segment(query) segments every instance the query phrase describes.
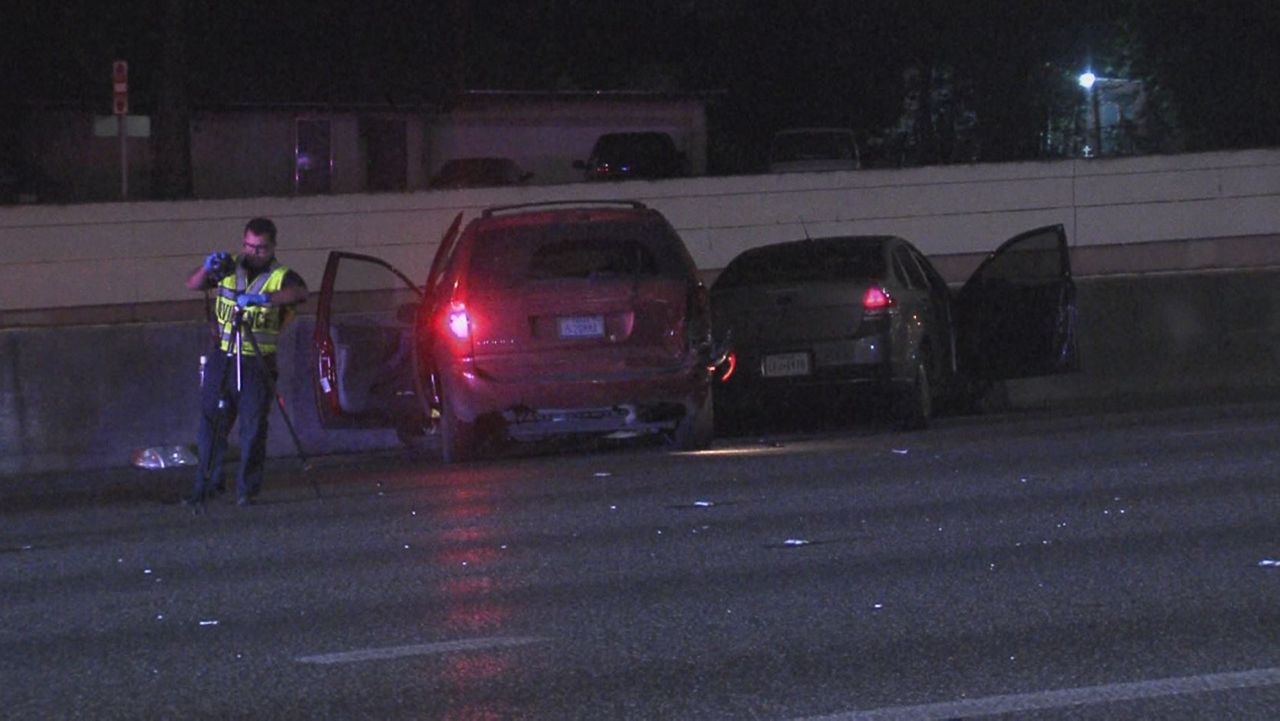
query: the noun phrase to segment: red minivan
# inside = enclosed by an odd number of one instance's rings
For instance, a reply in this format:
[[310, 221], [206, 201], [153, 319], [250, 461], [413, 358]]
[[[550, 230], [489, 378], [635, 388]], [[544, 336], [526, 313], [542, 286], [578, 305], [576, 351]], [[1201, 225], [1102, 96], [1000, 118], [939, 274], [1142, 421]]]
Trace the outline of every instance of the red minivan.
[[533, 440], [576, 433], [620, 437], [663, 433], [678, 450], [706, 448], [712, 440], [711, 372], [715, 361], [706, 289], [681, 238], [663, 215], [639, 202], [590, 200], [491, 207], [462, 227], [460, 213], [441, 242], [422, 288], [381, 258], [337, 251], [330, 253], [321, 289], [313, 347], [316, 393], [324, 427], [393, 427], [403, 434], [437, 433], [446, 463], [473, 458], [493, 440]]

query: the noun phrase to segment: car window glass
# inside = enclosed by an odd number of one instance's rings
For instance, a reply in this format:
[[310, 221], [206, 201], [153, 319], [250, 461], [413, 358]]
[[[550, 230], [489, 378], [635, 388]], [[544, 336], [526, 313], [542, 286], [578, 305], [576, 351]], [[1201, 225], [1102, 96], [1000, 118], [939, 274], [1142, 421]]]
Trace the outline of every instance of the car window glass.
[[895, 269], [904, 283], [912, 288], [924, 290], [930, 288], [923, 273], [911, 257], [906, 248], [900, 246], [894, 249], [893, 256]]
[[686, 270], [680, 262], [683, 256], [678, 247], [679, 240], [664, 224], [625, 222], [596, 222], [590, 223], [533, 225], [497, 227], [478, 234], [468, 271], [468, 285], [473, 288], [511, 287], [527, 282], [563, 279], [601, 278], [610, 276], [644, 278], [659, 276], [683, 277]]
[[721, 272], [715, 283], [718, 289], [759, 284], [846, 280], [883, 277], [886, 271], [880, 242], [860, 243], [823, 239], [768, 246], [746, 252], [736, 258]]
[[433, 293], [443, 284], [445, 280], [452, 277], [452, 260], [458, 248], [464, 233], [454, 233], [448, 240], [448, 245], [442, 252], [439, 263], [439, 268], [432, 268], [435, 273], [429, 280], [431, 286], [427, 289], [427, 293]]
[[1058, 279], [1063, 273], [1058, 234], [1051, 229], [1044, 232], [1029, 236], [1006, 248], [993, 257], [981, 270], [981, 280], [1035, 280]]
[[920, 268], [928, 282], [931, 292], [937, 296], [949, 297], [950, 290], [946, 281], [926, 257], [914, 248], [909, 248], [909, 254], [915, 261]]

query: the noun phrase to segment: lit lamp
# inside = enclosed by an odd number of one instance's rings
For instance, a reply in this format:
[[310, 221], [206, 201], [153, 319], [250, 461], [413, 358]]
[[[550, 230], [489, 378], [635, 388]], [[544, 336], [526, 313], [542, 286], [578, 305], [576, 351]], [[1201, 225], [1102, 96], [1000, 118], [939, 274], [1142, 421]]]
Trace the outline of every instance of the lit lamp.
[[1102, 145], [1101, 123], [1098, 93], [1093, 88], [1099, 78], [1092, 71], [1087, 70], [1078, 77], [1078, 84], [1089, 93], [1091, 97], [1095, 150], [1093, 155], [1101, 155]]

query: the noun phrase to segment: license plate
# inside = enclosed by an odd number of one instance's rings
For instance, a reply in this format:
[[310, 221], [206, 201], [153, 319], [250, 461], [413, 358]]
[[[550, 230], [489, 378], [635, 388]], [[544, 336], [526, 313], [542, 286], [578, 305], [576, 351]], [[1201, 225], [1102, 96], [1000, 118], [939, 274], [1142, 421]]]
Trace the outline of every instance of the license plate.
[[786, 353], [766, 356], [763, 363], [762, 374], [767, 377], [802, 376], [811, 374], [809, 353]]
[[598, 338], [604, 336], [604, 316], [596, 315], [594, 316], [580, 316], [562, 317], [558, 319], [560, 338]]

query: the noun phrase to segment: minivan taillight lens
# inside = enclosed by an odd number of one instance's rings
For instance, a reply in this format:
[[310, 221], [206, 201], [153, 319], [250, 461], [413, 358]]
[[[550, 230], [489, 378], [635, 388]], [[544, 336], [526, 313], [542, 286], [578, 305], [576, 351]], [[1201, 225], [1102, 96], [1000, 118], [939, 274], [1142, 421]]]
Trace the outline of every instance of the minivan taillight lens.
[[460, 341], [465, 341], [470, 338], [471, 326], [471, 321], [464, 304], [460, 302], [452, 302], [445, 316], [445, 324], [450, 336], [454, 339]]
[[862, 302], [864, 311], [870, 313], [881, 312], [886, 310], [894, 305], [895, 301], [889, 294], [886, 289], [879, 286], [869, 286], [864, 294]]

